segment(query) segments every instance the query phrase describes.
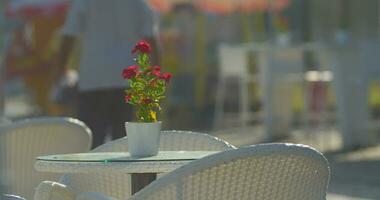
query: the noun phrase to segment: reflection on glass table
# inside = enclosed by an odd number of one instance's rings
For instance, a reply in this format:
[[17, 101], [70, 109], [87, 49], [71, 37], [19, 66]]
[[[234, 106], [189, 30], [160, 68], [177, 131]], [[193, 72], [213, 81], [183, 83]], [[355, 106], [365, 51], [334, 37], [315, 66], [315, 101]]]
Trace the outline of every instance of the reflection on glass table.
[[35, 164], [36, 171], [46, 172], [67, 173], [76, 173], [115, 172], [131, 174], [132, 182], [132, 195], [156, 179], [158, 173], [164, 173], [169, 172], [187, 163], [218, 152], [216, 151], [160, 151], [157, 156], [141, 157], [133, 157], [127, 152], [112, 152], [68, 154], [42, 156], [38, 157]]

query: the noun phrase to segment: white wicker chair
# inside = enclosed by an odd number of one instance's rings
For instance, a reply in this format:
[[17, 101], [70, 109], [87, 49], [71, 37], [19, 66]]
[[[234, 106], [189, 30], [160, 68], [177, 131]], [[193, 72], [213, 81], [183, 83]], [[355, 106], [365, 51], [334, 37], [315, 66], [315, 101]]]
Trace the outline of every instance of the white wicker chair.
[[0, 169], [4, 170], [1, 180], [5, 182], [5, 193], [19, 195], [32, 200], [35, 187], [43, 180], [58, 180], [59, 174], [41, 173], [37, 172], [34, 168], [35, 159], [37, 156], [62, 153], [76, 153], [89, 151], [92, 137], [91, 131], [81, 122], [75, 119], [70, 118], [50, 117], [44, 118], [37, 118], [18, 121], [0, 126], [0, 159]]
[[[93, 173], [89, 174], [67, 174], [63, 175], [60, 182], [65, 185], [68, 186], [73, 193], [77, 194], [94, 191], [99, 192], [116, 199], [127, 199], [130, 195], [130, 175], [126, 174], [112, 173], [103, 174], [105, 173]], [[187, 131], [162, 131], [160, 142], [160, 150], [199, 150], [197, 151], [208, 150], [221, 151], [231, 149], [235, 149], [235, 147], [222, 140], [207, 134], [198, 133]], [[109, 142], [100, 146], [93, 150], [95, 152], [107, 152], [128, 151], [127, 142], [127, 137]], [[52, 198], [48, 199], [52, 200]]]
[[322, 200], [326, 198], [326, 193], [329, 180], [329, 170], [328, 163], [322, 154], [313, 149], [306, 146], [289, 144], [266, 144], [242, 148], [234, 150], [221, 152], [190, 163], [178, 169], [155, 181], [131, 197], [130, 200], [190, 200], [194, 199], [201, 200], [230, 200], [234, 199], [243, 200], [253, 199], [266, 200]]

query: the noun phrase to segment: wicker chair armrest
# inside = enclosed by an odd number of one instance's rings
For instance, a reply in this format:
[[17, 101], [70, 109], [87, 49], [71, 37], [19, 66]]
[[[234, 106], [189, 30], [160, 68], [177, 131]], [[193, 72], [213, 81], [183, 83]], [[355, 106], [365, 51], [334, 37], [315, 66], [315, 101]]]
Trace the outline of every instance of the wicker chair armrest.
[[75, 200], [76, 195], [75, 194], [69, 187], [60, 183], [49, 181], [44, 181], [40, 183], [36, 189], [34, 197], [35, 200]]

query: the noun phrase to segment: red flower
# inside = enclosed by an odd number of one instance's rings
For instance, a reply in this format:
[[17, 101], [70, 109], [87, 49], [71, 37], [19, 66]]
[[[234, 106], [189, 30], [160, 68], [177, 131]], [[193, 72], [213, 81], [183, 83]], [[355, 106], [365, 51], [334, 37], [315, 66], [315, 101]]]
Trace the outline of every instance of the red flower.
[[155, 66], [151, 68], [153, 69], [152, 70], [151, 74], [159, 78], [161, 75], [161, 71], [160, 73], [161, 67], [159, 66]]
[[131, 99], [131, 95], [125, 95], [125, 102], [128, 103]]
[[141, 101], [145, 104], [149, 104], [153, 102], [151, 99], [144, 99]]
[[153, 71], [152, 74], [153, 75], [157, 76], [155, 77], [160, 77], [161, 76], [161, 72], [159, 71]]
[[156, 66], [153, 67], [153, 70], [156, 71], [161, 71], [161, 67], [156, 65]]
[[145, 41], [139, 41], [135, 46], [132, 51], [133, 54], [137, 52], [138, 50], [141, 53], [145, 53], [149, 54], [151, 51], [151, 47], [149, 43]]
[[170, 80], [172, 76], [172, 74], [168, 73], [163, 73], [159, 78], [163, 80], [165, 80], [165, 81], [167, 84]]
[[139, 66], [131, 66], [127, 67], [127, 68], [123, 70], [122, 74], [124, 79], [130, 79], [135, 77], [137, 73], [138, 67]]

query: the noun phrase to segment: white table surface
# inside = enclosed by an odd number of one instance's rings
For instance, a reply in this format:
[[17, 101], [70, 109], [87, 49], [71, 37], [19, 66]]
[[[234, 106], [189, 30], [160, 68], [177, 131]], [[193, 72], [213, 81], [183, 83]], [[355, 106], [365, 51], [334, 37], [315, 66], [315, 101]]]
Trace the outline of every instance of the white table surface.
[[147, 157], [141, 158], [131, 157], [128, 152], [115, 152], [93, 153], [67, 154], [43, 156], [37, 157], [35, 165], [35, 170], [42, 172], [69, 173], [99, 173], [103, 172], [134, 173], [164, 173], [169, 172], [187, 163], [218, 152], [214, 151], [160, 151], [157, 156]]

